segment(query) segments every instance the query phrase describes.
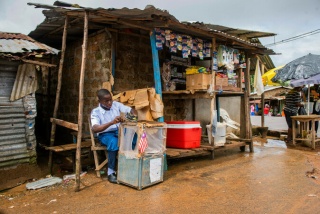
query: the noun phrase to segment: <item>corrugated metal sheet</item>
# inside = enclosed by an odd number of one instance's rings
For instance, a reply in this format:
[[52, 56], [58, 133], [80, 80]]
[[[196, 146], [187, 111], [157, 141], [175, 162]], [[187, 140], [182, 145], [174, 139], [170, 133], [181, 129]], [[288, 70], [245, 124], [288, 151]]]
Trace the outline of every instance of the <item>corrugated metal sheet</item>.
[[[210, 29], [222, 32], [227, 33], [231, 35], [237, 36], [237, 37], [249, 40], [253, 38], [257, 38], [274, 36], [277, 35], [277, 34], [269, 32], [265, 32], [249, 30], [234, 28], [219, 25], [207, 24], [203, 24], [204, 25]], [[195, 22], [197, 23], [192, 23], [192, 25], [203, 25], [201, 24], [203, 23]]]
[[23, 105], [22, 100], [16, 101], [14, 106], [4, 106], [4, 103], [2, 101], [0, 108], [0, 164], [0, 168], [16, 165], [20, 163], [24, 163], [29, 162], [30, 157], [27, 149], [26, 132], [25, 123], [26, 125], [26, 119], [24, 113], [24, 109]]
[[17, 71], [19, 64], [18, 62], [14, 62], [0, 59], [0, 97], [9, 97], [11, 93], [12, 87], [14, 84], [15, 79]]
[[[116, 29], [129, 28], [142, 28], [148, 30], [165, 26], [169, 29], [179, 32], [208, 39], [215, 37], [218, 41], [226, 43], [232, 41], [236, 41], [243, 46], [256, 48], [260, 53], [265, 52], [269, 54], [275, 54], [272, 50], [266, 48], [260, 44], [252, 43], [237, 36], [233, 35], [214, 29], [210, 28], [206, 25], [202, 24], [193, 25], [182, 23], [167, 11], [158, 9], [152, 6], [148, 6], [143, 10], [135, 8], [133, 9], [124, 8], [120, 9], [110, 8], [107, 9], [101, 8], [94, 9], [90, 8], [76, 8], [61, 6], [57, 7], [53, 6], [34, 3], [28, 3], [29, 5], [33, 5], [39, 8], [51, 9], [43, 11], [44, 15], [47, 17], [44, 22], [37, 26], [36, 30], [32, 31], [29, 35], [34, 38], [45, 43], [55, 45], [60, 45], [65, 15], [70, 17], [69, 22], [73, 24], [68, 29], [68, 39], [73, 38], [81, 38], [83, 34], [83, 11], [89, 11], [89, 33], [97, 31], [108, 27]], [[256, 36], [263, 35], [254, 32]], [[242, 32], [242, 34], [247, 33], [250, 31]], [[264, 33], [265, 36], [270, 33]], [[270, 35], [274, 35], [271, 32]]]
[[14, 33], [0, 32], [0, 57], [4, 58], [8, 58], [12, 59], [17, 60], [21, 59], [21, 57], [26, 57], [38, 55], [57, 54], [58, 54], [59, 50], [38, 42], [26, 35], [18, 33]]
[[37, 43], [26, 40], [16, 39], [8, 39], [10, 40], [4, 39], [0, 39], [1, 46], [0, 47], [0, 52], [5, 53], [13, 53], [11, 54], [19, 53], [23, 53], [44, 52], [41, 54], [58, 54], [59, 51], [57, 49], [51, 48], [48, 46], [47, 45], [36, 42]]
[[27, 94], [34, 93], [38, 88], [39, 87], [38, 83], [38, 79], [35, 65], [31, 64], [23, 64], [18, 67], [17, 75], [12, 89], [10, 100], [11, 101], [13, 101], [21, 98], [27, 95]]
[[9, 99], [13, 86], [19, 63], [4, 60], [0, 60], [0, 136], [0, 169], [15, 166], [21, 163], [28, 163], [35, 155], [36, 139], [34, 133], [34, 128], [36, 112], [36, 103], [34, 95], [29, 95], [12, 103]]

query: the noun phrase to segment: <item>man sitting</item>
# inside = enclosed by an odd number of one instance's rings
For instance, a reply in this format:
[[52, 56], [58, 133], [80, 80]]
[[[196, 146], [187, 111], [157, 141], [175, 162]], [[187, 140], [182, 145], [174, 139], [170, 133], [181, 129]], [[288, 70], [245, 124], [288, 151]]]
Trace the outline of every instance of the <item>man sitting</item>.
[[119, 122], [123, 122], [120, 116], [120, 112], [126, 113], [130, 113], [136, 116], [136, 111], [130, 107], [126, 106], [119, 102], [112, 100], [112, 95], [108, 90], [104, 89], [100, 89], [97, 94], [99, 102], [99, 106], [97, 108], [93, 109], [91, 113], [91, 117], [92, 131], [98, 134], [98, 138], [101, 143], [107, 147], [108, 159], [108, 178], [109, 182], [113, 183], [117, 183], [117, 180], [115, 172], [116, 170], [116, 159], [119, 148], [118, 147], [118, 132]]

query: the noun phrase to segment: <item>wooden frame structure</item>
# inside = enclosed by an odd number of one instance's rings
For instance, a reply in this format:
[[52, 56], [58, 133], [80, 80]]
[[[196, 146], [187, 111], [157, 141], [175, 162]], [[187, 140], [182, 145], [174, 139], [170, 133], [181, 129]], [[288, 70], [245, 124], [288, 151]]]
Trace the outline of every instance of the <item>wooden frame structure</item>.
[[[251, 138], [251, 132], [249, 103], [250, 87], [249, 83], [250, 69], [250, 58], [256, 54], [275, 54], [272, 50], [267, 49], [261, 45], [253, 44], [231, 35], [218, 31], [213, 31], [201, 25], [197, 26], [192, 24], [187, 25], [179, 22], [171, 15], [166, 12], [151, 8], [144, 9], [146, 15], [141, 15], [140, 10], [135, 17], [131, 14], [126, 14], [127, 10], [117, 10], [119, 11], [87, 8], [80, 7], [75, 10], [71, 10], [64, 6], [60, 7], [30, 3], [27, 4], [38, 7], [55, 10], [65, 17], [64, 26], [56, 27], [46, 35], [51, 35], [57, 33], [63, 28], [61, 56], [58, 74], [58, 80], [55, 105], [53, 113], [50, 146], [54, 145], [56, 125], [60, 125], [78, 131], [77, 137], [76, 156], [76, 186], [75, 191], [80, 191], [80, 172], [81, 162], [80, 157], [82, 144], [81, 143], [83, 119], [83, 86], [86, 63], [86, 55], [88, 39], [88, 29], [93, 29], [97, 32], [103, 30], [119, 32], [111, 27], [105, 27], [121, 25], [121, 27], [134, 28], [150, 32], [150, 42], [152, 54], [154, 78], [156, 93], [162, 97], [162, 92], [158, 51], [156, 48], [156, 41], [154, 28], [164, 26], [169, 29], [180, 32], [211, 40], [213, 45], [212, 50], [216, 50], [216, 47], [219, 42], [227, 45], [241, 47], [246, 53], [246, 62], [247, 66], [244, 71], [245, 85], [245, 90], [238, 92], [229, 92], [217, 93], [217, 91], [210, 95], [206, 94], [199, 90], [195, 94], [191, 94], [186, 91], [176, 91], [172, 93], [165, 93], [166, 98], [184, 97], [187, 99], [207, 98], [211, 99], [210, 109], [212, 119], [212, 110], [219, 107], [219, 97], [228, 96], [241, 96], [241, 111], [245, 113], [241, 115], [241, 139], [238, 139], [238, 146], [242, 147], [249, 143], [251, 153], [253, 150], [253, 146]], [[77, 25], [83, 20], [83, 34], [82, 57], [79, 86], [79, 98], [78, 123], [75, 124], [57, 119], [57, 112], [59, 104], [62, 77], [67, 37], [67, 29], [70, 24]], [[113, 76], [115, 73], [115, 41], [112, 37], [111, 69]], [[49, 168], [52, 169], [52, 152], [50, 152], [49, 161]], [[212, 84], [215, 85], [215, 75], [212, 75]], [[212, 147], [206, 150], [211, 151], [217, 148]], [[100, 21], [104, 25], [97, 25]], [[265, 33], [269, 36], [275, 34]], [[74, 19], [70, 21], [70, 16]], [[163, 118], [158, 120], [162, 122]], [[211, 59], [211, 66], [213, 64]]]

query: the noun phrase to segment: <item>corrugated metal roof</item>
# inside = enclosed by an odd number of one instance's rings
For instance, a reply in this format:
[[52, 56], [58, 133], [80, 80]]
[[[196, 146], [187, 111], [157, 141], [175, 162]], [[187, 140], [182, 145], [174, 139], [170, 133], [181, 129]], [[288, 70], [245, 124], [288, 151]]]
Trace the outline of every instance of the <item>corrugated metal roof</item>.
[[[278, 34], [273, 33], [249, 30], [234, 28], [219, 25], [207, 24], [203, 24], [206, 26], [211, 29], [222, 32], [237, 36], [237, 37], [242, 38], [248, 39], [249, 40], [253, 38], [257, 38], [274, 36]], [[192, 23], [195, 24], [202, 24], [200, 23]]]
[[26, 35], [18, 33], [12, 33], [0, 32], [0, 56], [5, 56], [9, 57], [12, 55], [18, 55], [16, 54], [27, 56], [41, 54], [58, 54], [59, 50], [56, 49], [36, 41], [30, 37]]
[[29, 35], [34, 38], [47, 44], [60, 46], [62, 36], [62, 32], [64, 24], [65, 15], [68, 15], [69, 19], [70, 26], [68, 29], [68, 35], [67, 39], [78, 39], [82, 38], [83, 32], [83, 23], [84, 11], [89, 11], [89, 33], [108, 28], [112, 28], [120, 30], [124, 28], [134, 28], [138, 29], [151, 30], [158, 27], [171, 29], [179, 33], [182, 33], [200, 37], [206, 39], [216, 38], [217, 42], [222, 41], [225, 45], [232, 44], [232, 42], [237, 42], [238, 48], [247, 48], [252, 52], [266, 54], [275, 54], [272, 50], [268, 49], [261, 45], [256, 43], [252, 43], [241, 38], [221, 31], [211, 29], [204, 25], [197, 25], [183, 24], [165, 10], [161, 10], [151, 6], [147, 6], [144, 10], [136, 9], [137, 8], [131, 9], [126, 8], [118, 9], [111, 8], [107, 9], [101, 8], [94, 9], [90, 8], [85, 8], [59, 7], [40, 4], [28, 3], [29, 5], [33, 5], [40, 8], [51, 9], [42, 11], [47, 18], [44, 22], [37, 26], [36, 30], [32, 31]]

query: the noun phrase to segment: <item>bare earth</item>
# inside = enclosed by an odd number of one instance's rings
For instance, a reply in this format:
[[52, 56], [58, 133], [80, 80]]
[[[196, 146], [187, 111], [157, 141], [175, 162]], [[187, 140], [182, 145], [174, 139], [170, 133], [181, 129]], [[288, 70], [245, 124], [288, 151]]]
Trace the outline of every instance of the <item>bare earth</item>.
[[0, 193], [0, 213], [94, 213], [98, 212], [105, 213], [212, 213], [320, 213], [320, 172], [320, 146], [315, 150], [300, 146], [285, 148], [269, 145], [259, 138], [255, 138], [255, 153], [249, 153], [247, 147], [245, 152], [241, 152], [237, 149], [222, 152], [216, 152], [216, 159], [211, 161], [209, 157], [201, 157], [190, 159], [168, 161], [168, 169], [165, 173], [164, 182], [149, 187], [140, 191], [124, 185], [112, 184], [97, 177], [91, 169], [81, 180], [81, 192], [74, 192], [74, 180], [66, 181], [60, 184], [36, 190], [26, 190], [25, 184]]

